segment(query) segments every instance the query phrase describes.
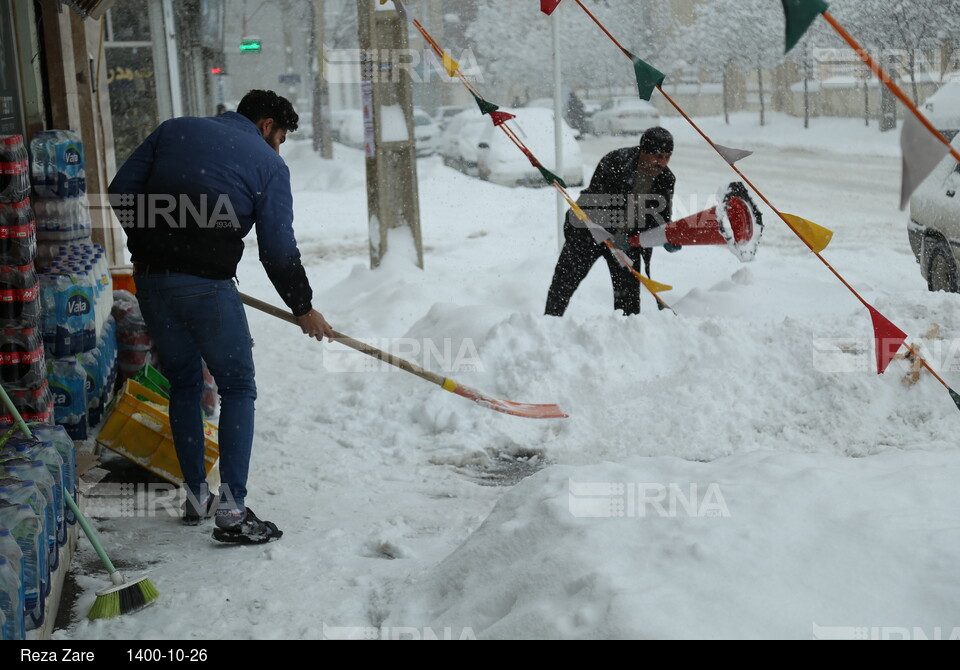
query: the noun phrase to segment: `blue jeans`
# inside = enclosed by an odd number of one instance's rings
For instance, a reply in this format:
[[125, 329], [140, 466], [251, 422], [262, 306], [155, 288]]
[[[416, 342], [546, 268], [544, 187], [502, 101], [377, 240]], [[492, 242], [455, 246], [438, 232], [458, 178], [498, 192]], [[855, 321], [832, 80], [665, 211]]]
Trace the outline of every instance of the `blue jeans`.
[[163, 370], [171, 384], [170, 417], [172, 436], [185, 481], [190, 493], [202, 501], [207, 491], [202, 410], [203, 379], [201, 358], [205, 362], [217, 385], [221, 401], [219, 435], [221, 501], [243, 510], [253, 440], [256, 391], [251, 337], [243, 306], [233, 280], [215, 280], [179, 273], [138, 274], [135, 278], [138, 299], [147, 328], [155, 343]]

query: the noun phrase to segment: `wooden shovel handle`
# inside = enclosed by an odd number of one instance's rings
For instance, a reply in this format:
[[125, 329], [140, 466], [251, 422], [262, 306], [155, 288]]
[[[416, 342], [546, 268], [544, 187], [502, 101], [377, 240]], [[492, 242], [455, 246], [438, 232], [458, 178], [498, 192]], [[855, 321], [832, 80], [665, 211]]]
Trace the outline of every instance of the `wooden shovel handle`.
[[[415, 364], [369, 345], [334, 330], [334, 340], [343, 345], [380, 360], [443, 387], [446, 381], [445, 377], [424, 369]], [[247, 305], [288, 322], [297, 325], [297, 320], [292, 313], [243, 293], [240, 293], [241, 300]]]

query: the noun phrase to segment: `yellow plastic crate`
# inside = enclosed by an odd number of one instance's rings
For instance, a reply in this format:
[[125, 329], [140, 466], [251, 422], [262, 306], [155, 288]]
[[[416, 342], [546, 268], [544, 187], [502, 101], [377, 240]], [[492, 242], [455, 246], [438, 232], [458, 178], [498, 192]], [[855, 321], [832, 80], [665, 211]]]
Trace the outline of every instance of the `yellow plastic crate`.
[[[182, 486], [183, 476], [174, 447], [168, 413], [168, 400], [132, 379], [128, 379], [117, 397], [97, 438], [98, 443], [123, 456], [172, 483]], [[205, 470], [208, 475], [219, 460], [218, 428], [209, 422], [204, 422], [205, 444]]]

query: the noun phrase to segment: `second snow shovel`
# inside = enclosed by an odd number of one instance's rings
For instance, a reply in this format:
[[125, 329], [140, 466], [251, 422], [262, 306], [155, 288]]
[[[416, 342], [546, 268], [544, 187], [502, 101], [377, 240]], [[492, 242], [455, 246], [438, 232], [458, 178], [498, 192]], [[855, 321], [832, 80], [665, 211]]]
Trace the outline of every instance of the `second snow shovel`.
[[[522, 403], [490, 397], [473, 388], [459, 384], [454, 380], [424, 369], [415, 364], [352, 338], [334, 331], [334, 341], [401, 369], [433, 383], [448, 391], [469, 399], [486, 408], [511, 415], [529, 418], [564, 418], [568, 416], [555, 404], [536, 404]], [[240, 298], [247, 305], [296, 325], [296, 318], [288, 311], [242, 293]]]

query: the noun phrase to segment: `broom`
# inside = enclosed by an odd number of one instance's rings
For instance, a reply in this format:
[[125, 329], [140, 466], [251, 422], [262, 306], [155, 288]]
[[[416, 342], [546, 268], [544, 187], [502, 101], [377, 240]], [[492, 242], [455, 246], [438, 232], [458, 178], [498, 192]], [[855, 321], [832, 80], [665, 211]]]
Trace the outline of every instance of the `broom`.
[[[64, 488], [64, 498], [107, 570], [113, 586], [97, 591], [97, 598], [88, 615], [88, 619], [113, 618], [142, 609], [156, 600], [160, 593], [145, 575], [130, 582], [115, 568], [99, 542], [96, 535], [77, 505], [71, 494]], [[1, 384], [0, 394], [6, 407], [10, 412], [21, 431], [28, 437], [33, 437], [32, 433]]]

